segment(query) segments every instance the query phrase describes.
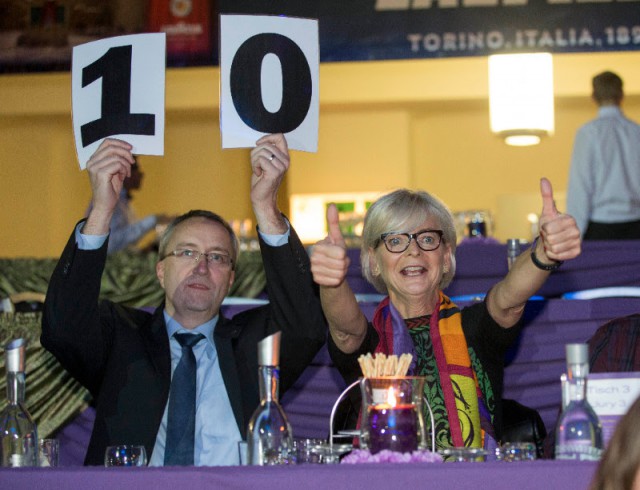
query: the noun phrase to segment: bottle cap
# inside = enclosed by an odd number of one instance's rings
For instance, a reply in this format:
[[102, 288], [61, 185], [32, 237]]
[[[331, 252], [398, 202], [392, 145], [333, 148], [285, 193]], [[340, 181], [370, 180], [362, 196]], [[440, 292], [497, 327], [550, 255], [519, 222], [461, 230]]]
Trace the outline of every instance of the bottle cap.
[[566, 344], [566, 354], [567, 364], [588, 364], [588, 345], [584, 343], [576, 343], [574, 344]]
[[5, 348], [6, 372], [25, 372], [25, 352], [26, 344], [25, 339], [19, 338], [13, 340], [6, 344]]
[[277, 332], [269, 336], [258, 342], [258, 364], [261, 366], [278, 366], [279, 364], [280, 341], [281, 337], [281, 332]]

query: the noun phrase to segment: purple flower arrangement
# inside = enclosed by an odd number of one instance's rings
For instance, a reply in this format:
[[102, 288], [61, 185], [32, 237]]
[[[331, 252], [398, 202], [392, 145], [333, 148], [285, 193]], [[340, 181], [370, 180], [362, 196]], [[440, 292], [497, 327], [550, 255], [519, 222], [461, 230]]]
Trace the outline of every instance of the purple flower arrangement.
[[424, 450], [417, 450], [410, 453], [403, 453], [387, 450], [383, 450], [373, 455], [367, 450], [356, 449], [341, 459], [341, 464], [379, 463], [438, 463], [443, 462], [443, 458], [439, 454]]

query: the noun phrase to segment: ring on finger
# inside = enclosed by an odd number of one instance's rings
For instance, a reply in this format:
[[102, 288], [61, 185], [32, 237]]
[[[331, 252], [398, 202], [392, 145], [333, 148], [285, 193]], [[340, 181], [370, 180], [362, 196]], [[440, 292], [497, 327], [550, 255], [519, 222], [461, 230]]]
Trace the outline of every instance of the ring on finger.
[[275, 154], [272, 153], [269, 159], [269, 161], [273, 161], [275, 157]]

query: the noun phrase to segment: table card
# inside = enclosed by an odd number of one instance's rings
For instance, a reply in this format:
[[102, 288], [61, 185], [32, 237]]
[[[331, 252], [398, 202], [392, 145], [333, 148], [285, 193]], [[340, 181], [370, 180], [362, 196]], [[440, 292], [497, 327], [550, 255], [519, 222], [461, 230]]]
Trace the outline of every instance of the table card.
[[602, 425], [605, 447], [614, 431], [618, 421], [627, 411], [640, 394], [640, 372], [615, 372], [613, 373], [595, 373], [589, 374], [587, 385], [587, 400], [598, 416]]

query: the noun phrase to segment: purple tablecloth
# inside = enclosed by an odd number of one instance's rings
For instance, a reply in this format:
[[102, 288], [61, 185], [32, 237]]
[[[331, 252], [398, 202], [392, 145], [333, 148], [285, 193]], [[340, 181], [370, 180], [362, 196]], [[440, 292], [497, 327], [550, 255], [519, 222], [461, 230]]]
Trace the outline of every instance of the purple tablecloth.
[[408, 489], [413, 488], [472, 490], [486, 489], [497, 490], [538, 490], [542, 487], [546, 490], [583, 490], [587, 488], [596, 467], [595, 463], [579, 462], [541, 461], [510, 463], [463, 463], [410, 465], [406, 464], [320, 465], [304, 465], [288, 467], [153, 468], [110, 468], [0, 469], [0, 487], [8, 489], [87, 490], [112, 490], [120, 488], [143, 489], [187, 489], [191, 490], [208, 489], [244, 489], [277, 490], [293, 489], [318, 490], [345, 488], [376, 490]]
[[[559, 297], [565, 293], [581, 290], [617, 286], [640, 286], [640, 241], [632, 240], [620, 240], [616, 241], [584, 241], [581, 255], [575, 259], [567, 262], [558, 270], [553, 273], [537, 294], [546, 297]], [[469, 241], [457, 247], [456, 258], [456, 274], [452, 284], [444, 291], [450, 296], [460, 296], [485, 293], [507, 274], [507, 257], [506, 244], [475, 243]], [[355, 293], [375, 293], [374, 288], [362, 278], [358, 249], [348, 250], [351, 261], [347, 279]], [[528, 248], [522, 247], [522, 253], [528, 252]]]

